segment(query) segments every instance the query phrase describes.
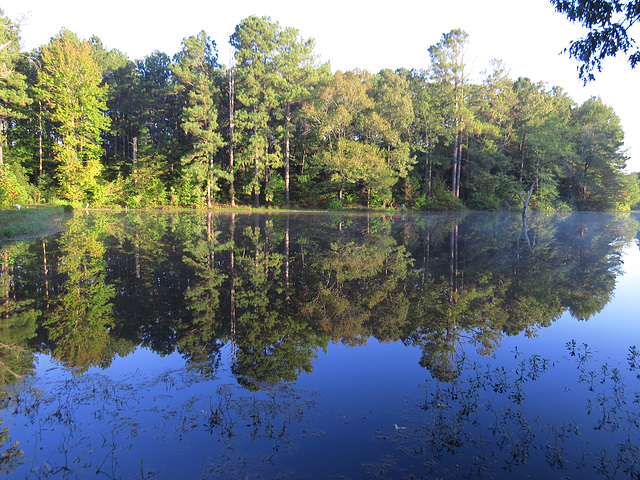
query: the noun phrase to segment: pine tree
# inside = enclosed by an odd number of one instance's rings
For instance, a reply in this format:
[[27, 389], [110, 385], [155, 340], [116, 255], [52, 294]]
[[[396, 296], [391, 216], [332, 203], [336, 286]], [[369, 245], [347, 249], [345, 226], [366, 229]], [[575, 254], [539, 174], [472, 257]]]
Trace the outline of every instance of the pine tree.
[[187, 168], [187, 174], [197, 184], [205, 183], [205, 194], [208, 209], [212, 207], [212, 194], [220, 189], [218, 182], [218, 178], [228, 178], [229, 174], [220, 166], [215, 165], [214, 160], [216, 152], [224, 144], [218, 128], [218, 104], [220, 100], [219, 90], [214, 80], [219, 71], [215, 43], [208, 38], [205, 31], [201, 31], [198, 35], [184, 39], [182, 51], [176, 57], [172, 71], [178, 81], [180, 86], [187, 94], [187, 104], [184, 108], [181, 116], [182, 128], [192, 138], [192, 149], [182, 158], [182, 162]]
[[[281, 158], [278, 154], [279, 147], [274, 143], [273, 132], [270, 123], [272, 111], [280, 106], [276, 86], [280, 82], [274, 60], [279, 26], [268, 17], [251, 16], [241, 22], [230, 39], [230, 43], [235, 49], [236, 73], [236, 98], [238, 102], [235, 113], [236, 131], [244, 148], [244, 154], [238, 157], [239, 164], [243, 169], [253, 164], [253, 178], [245, 185], [245, 192], [254, 194], [254, 205], [259, 207], [262, 181], [268, 188], [270, 169], [280, 167]], [[267, 191], [265, 198], [269, 196]]]
[[283, 154], [284, 166], [284, 205], [290, 205], [290, 175], [291, 153], [290, 142], [293, 125], [294, 109], [309, 97], [312, 86], [317, 82], [318, 72], [315, 65], [316, 58], [313, 52], [315, 42], [311, 39], [305, 40], [301, 38], [297, 29], [291, 28], [286, 28], [279, 31], [276, 44], [277, 53], [275, 58], [278, 83], [276, 87], [280, 106], [277, 117], [284, 120], [284, 125], [280, 127], [284, 134], [283, 142], [284, 150]]
[[469, 36], [466, 32], [456, 29], [443, 35], [439, 43], [429, 48], [429, 52], [431, 59], [431, 66], [430, 75], [432, 80], [437, 83], [441, 102], [445, 109], [442, 114], [451, 131], [451, 140], [453, 144], [452, 159], [452, 191], [456, 197], [460, 197], [460, 186], [462, 163], [463, 137], [471, 115], [468, 109], [467, 99], [468, 91], [468, 77], [465, 67], [465, 54]]

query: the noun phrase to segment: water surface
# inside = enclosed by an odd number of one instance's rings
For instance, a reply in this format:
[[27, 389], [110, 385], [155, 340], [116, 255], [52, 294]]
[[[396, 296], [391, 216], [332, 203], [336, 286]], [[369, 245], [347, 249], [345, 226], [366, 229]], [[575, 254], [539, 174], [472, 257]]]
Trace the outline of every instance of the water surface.
[[60, 235], [3, 246], [0, 258], [0, 374], [6, 394], [0, 403], [4, 431], [0, 472], [18, 478], [436, 478], [639, 478], [640, 353], [636, 348], [639, 271], [637, 214], [562, 214], [530, 216], [525, 228], [519, 215], [482, 213], [426, 215], [340, 214], [190, 214], [89, 212], [75, 215]]

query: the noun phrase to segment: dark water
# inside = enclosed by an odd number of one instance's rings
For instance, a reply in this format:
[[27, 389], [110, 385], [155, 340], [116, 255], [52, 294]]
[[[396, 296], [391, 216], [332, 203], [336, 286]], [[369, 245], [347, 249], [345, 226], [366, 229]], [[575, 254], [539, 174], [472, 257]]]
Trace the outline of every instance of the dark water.
[[232, 478], [640, 478], [640, 296], [639, 217], [635, 214], [559, 214], [530, 216], [525, 230], [518, 214], [417, 215], [259, 214], [77, 213], [61, 235], [0, 247], [0, 375], [5, 393], [0, 400], [2, 424], [0, 472], [10, 478]]

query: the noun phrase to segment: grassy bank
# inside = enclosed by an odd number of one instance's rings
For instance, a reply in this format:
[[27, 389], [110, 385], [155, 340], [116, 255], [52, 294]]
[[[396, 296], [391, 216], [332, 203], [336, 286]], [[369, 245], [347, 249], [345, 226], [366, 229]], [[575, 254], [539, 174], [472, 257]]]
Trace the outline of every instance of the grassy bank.
[[65, 214], [63, 207], [55, 207], [50, 207], [23, 208], [19, 210], [11, 209], [0, 210], [0, 241], [11, 239], [17, 237], [45, 235], [60, 230], [59, 221]]

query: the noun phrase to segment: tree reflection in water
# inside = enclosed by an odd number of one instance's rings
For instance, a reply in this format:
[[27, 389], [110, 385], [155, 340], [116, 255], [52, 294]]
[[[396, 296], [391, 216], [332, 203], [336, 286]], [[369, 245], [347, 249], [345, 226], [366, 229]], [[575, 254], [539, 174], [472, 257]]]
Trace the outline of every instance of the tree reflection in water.
[[[495, 354], [506, 337], [523, 333], [530, 338], [568, 312], [578, 320], [589, 320], [610, 301], [620, 266], [621, 248], [638, 234], [638, 221], [633, 215], [531, 214], [525, 226], [518, 214], [393, 215], [379, 214], [235, 214], [94, 213], [71, 219], [64, 234], [37, 242], [9, 244], [2, 249], [0, 351], [1, 379], [6, 385], [34, 370], [34, 354], [49, 354], [79, 374], [94, 366], [106, 368], [115, 360], [143, 347], [162, 356], [180, 354], [194, 383], [217, 378], [226, 364], [241, 390], [263, 394], [264, 409], [247, 415], [248, 404], [238, 404], [223, 387], [210, 396], [205, 423], [209, 430], [236, 434], [240, 417], [264, 428], [270, 392], [283, 382], [295, 382], [301, 374], [313, 372], [315, 359], [331, 345], [364, 346], [368, 341], [401, 342], [422, 352], [419, 361], [432, 377], [422, 406], [429, 415], [430, 429], [417, 426], [401, 433], [417, 451], [454, 452], [487, 443], [480, 429], [493, 424], [490, 441], [506, 466], [526, 463], [541, 427], [520, 412], [525, 403], [522, 385], [549, 371], [551, 360], [534, 357], [524, 360], [514, 373], [468, 361], [469, 348], [485, 358]], [[611, 408], [597, 405], [607, 393], [595, 394], [590, 407], [607, 409], [601, 429], [612, 429]], [[552, 442], [535, 448], [552, 462], [564, 459]], [[552, 432], [558, 439], [570, 438], [576, 427], [570, 421]], [[496, 409], [485, 408], [486, 402], [501, 403], [481, 396], [488, 390], [506, 400]], [[469, 468], [495, 468], [495, 461], [479, 457]], [[285, 436], [287, 421], [277, 425], [271, 420], [268, 432]], [[631, 442], [626, 444], [628, 472], [636, 472]], [[299, 417], [303, 396], [298, 396], [287, 415]], [[584, 370], [577, 380], [583, 383], [590, 373]], [[605, 377], [616, 383], [615, 373]]]

